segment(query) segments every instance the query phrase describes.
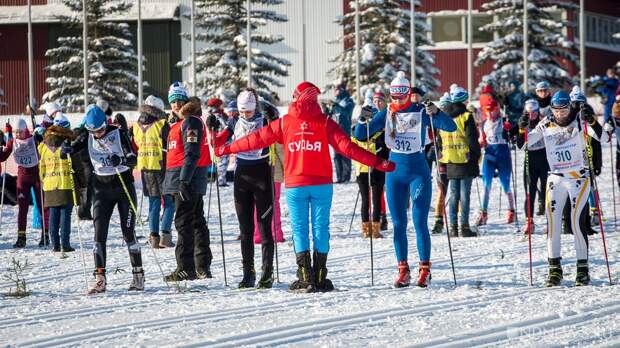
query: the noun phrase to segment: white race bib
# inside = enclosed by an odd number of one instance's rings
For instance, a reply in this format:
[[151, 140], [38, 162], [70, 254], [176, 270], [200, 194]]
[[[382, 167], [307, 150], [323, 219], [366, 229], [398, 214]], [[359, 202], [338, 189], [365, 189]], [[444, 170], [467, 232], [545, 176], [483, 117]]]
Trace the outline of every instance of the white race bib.
[[423, 144], [421, 143], [423, 129], [422, 124], [422, 113], [418, 112], [396, 113], [394, 119], [389, 111], [387, 117], [386, 115], [385, 136], [385, 144], [393, 151], [399, 153], [414, 153], [422, 151]]
[[496, 119], [498, 120], [492, 121], [489, 119], [486, 120], [483, 125], [483, 130], [486, 137], [486, 141], [488, 145], [494, 145], [507, 144], [506, 140], [503, 135], [503, 122], [501, 118]]
[[583, 139], [583, 135], [579, 130], [574, 122], [571, 126], [565, 127], [554, 127], [544, 128], [545, 150], [546, 148], [547, 159], [552, 173], [567, 173], [573, 171], [579, 171], [587, 167], [586, 162]]
[[110, 162], [111, 155], [116, 155], [122, 158], [126, 157], [122, 149], [120, 134], [119, 130], [115, 129], [107, 134], [102, 138], [96, 140], [92, 134], [89, 135], [88, 142], [88, 151], [96, 174], [100, 176], [107, 176], [116, 174], [117, 172], [123, 172], [129, 169], [128, 167], [121, 165], [113, 167]]
[[15, 149], [13, 155], [15, 161], [17, 165], [22, 167], [29, 168], [37, 166], [39, 161], [39, 158], [34, 137], [30, 137], [24, 140], [18, 139], [14, 139], [15, 145]]
[[[264, 123], [264, 117], [259, 117], [252, 121], [248, 121], [240, 117], [236, 123], [234, 129], [234, 133], [233, 140], [239, 139], [262, 128]], [[269, 153], [263, 149], [253, 151], [241, 152], [236, 155], [237, 158], [248, 160], [255, 160], [268, 157]]]

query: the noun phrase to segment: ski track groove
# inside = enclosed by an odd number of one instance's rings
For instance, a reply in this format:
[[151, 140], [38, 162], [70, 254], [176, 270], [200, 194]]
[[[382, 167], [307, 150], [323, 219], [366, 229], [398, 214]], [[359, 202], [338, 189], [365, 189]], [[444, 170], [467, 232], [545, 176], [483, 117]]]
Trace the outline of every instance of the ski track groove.
[[[401, 317], [411, 315], [422, 315], [439, 310], [455, 311], [464, 306], [492, 303], [514, 295], [515, 289], [513, 288], [482, 298], [475, 296], [460, 300], [446, 300], [421, 308], [414, 308], [404, 309], [400, 307], [394, 307], [382, 310], [368, 311], [348, 315], [331, 317], [302, 323], [269, 328], [197, 342], [181, 346], [185, 347], [201, 347], [207, 345], [211, 347], [236, 347], [250, 344], [264, 346], [295, 342], [299, 343], [301, 339], [306, 339], [320, 335], [322, 331], [365, 322], [374, 322], [392, 317]], [[529, 291], [536, 292], [549, 289], [537, 288]]]
[[[620, 310], [620, 304], [616, 301], [611, 301], [606, 303], [600, 304], [581, 310], [579, 313], [573, 312], [566, 315], [554, 314], [542, 316], [538, 316], [527, 320], [508, 323], [498, 324], [482, 330], [476, 330], [459, 333], [453, 336], [447, 336], [434, 340], [408, 346], [408, 348], [435, 347], [440, 348], [463, 347], [468, 347], [493, 344], [491, 345], [497, 345], [507, 341], [521, 337], [519, 333], [526, 329], [541, 330], [551, 330], [560, 328], [568, 325], [587, 322], [599, 319], [607, 315], [614, 314]], [[616, 304], [612, 306], [608, 305]]]
[[[78, 310], [70, 310], [62, 312], [48, 312], [43, 314], [33, 315], [23, 319], [14, 318], [10, 319], [0, 320], [0, 327], [10, 327], [28, 324], [34, 324], [40, 321], [45, 321], [62, 320], [68, 315], [74, 315], [73, 319], [82, 316], [90, 316], [95, 313], [100, 314], [114, 312], [114, 310], [108, 310], [111, 308], [118, 308], [118, 305], [98, 305], [87, 308], [83, 308]], [[471, 277], [457, 278], [457, 281], [461, 281], [485, 279], [492, 277], [510, 274], [515, 272], [512, 270], [501, 272], [482, 274], [478, 276]], [[123, 306], [123, 309], [133, 308], [151, 305], [151, 300], [135, 302]], [[521, 251], [522, 247], [518, 247], [508, 251], [504, 251], [504, 255], [509, 255], [513, 253], [517, 253]], [[350, 276], [339, 277], [338, 281], [356, 277], [356, 275], [348, 275]], [[483, 257], [480, 255], [476, 255], [469, 257], [461, 257], [459, 261], [472, 258]], [[489, 253], [484, 255], [492, 256], [495, 253]], [[540, 265], [535, 265], [534, 268], [542, 267]], [[282, 268], [284, 269], [293, 268], [294, 266]], [[440, 260], [436, 262], [442, 262]]]

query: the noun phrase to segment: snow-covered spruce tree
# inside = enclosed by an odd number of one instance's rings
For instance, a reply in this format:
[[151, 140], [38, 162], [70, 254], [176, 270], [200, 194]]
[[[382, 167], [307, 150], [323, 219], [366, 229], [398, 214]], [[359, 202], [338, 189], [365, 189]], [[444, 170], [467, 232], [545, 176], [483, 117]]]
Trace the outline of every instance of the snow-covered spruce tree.
[[[369, 88], [374, 89], [379, 88], [386, 89], [390, 82], [399, 70], [405, 71], [409, 76], [410, 70], [410, 0], [359, 0], [360, 8], [360, 72], [361, 96]], [[355, 54], [355, 27], [354, 23], [355, 13], [355, 1], [350, 0], [351, 12], [336, 18], [336, 22], [343, 27], [345, 34], [328, 42], [346, 46], [341, 54], [329, 60], [337, 64], [329, 72], [330, 76], [336, 80], [347, 81], [351, 91], [355, 93]], [[426, 22], [426, 14], [416, 10], [415, 15], [416, 47], [416, 86], [432, 92], [438, 88], [441, 83], [433, 77], [440, 71], [434, 67], [435, 59], [433, 54], [419, 48], [419, 46], [430, 46], [434, 43], [426, 36], [430, 29]], [[420, 1], [416, 0], [416, 8], [420, 6]]]
[[[132, 35], [127, 23], [105, 20], [104, 17], [125, 14], [134, 5], [132, 0], [89, 0], [87, 4], [88, 26], [88, 48], [89, 76], [88, 103], [94, 103], [97, 98], [105, 99], [113, 109], [123, 108], [137, 105], [138, 80], [137, 75], [137, 56], [131, 42]], [[47, 50], [46, 55], [50, 61], [50, 65], [46, 67], [50, 76], [46, 80], [50, 90], [43, 96], [43, 101], [56, 101], [71, 110], [80, 110], [83, 106], [83, 75], [82, 4], [82, 0], [62, 0], [72, 13], [67, 16], [60, 16], [59, 20], [67, 25], [69, 29], [74, 30], [76, 36], [58, 37], [58, 47]]]
[[[573, 82], [567, 67], [561, 63], [559, 59], [564, 59], [573, 64], [578, 65], [578, 58], [573, 52], [577, 46], [561, 33], [564, 28], [573, 25], [566, 21], [552, 17], [552, 11], [572, 10], [577, 6], [561, 0], [528, 0], [528, 26], [529, 30], [528, 39], [528, 85], [526, 91], [534, 88], [536, 83], [543, 80], [547, 81], [554, 87], [567, 87]], [[492, 72], [484, 76], [479, 89], [485, 83], [489, 83], [499, 91], [507, 91], [509, 82], [515, 80], [523, 82], [523, 0], [494, 0], [483, 4], [482, 7], [486, 13], [496, 16], [496, 20], [480, 28], [480, 31], [497, 33], [498, 39], [491, 42], [479, 52], [475, 65], [479, 66], [490, 60], [495, 62]]]
[[[203, 31], [196, 34], [196, 40], [205, 42], [207, 47], [196, 52], [197, 95], [204, 98], [216, 95], [230, 98], [248, 85], [247, 68], [247, 23], [246, 0], [195, 0], [195, 25]], [[281, 87], [284, 85], [277, 79], [288, 75], [287, 67], [291, 65], [290, 61], [274, 56], [259, 47], [277, 43], [283, 41], [283, 35], [271, 35], [261, 34], [258, 29], [264, 26], [269, 22], [287, 22], [287, 17], [265, 8], [272, 6], [282, 4], [283, 0], [252, 0], [251, 17], [252, 87], [256, 88], [261, 96], [268, 97], [273, 86]], [[184, 61], [178, 63], [180, 67], [191, 67], [191, 57]], [[181, 33], [183, 38], [191, 40], [191, 33]]]

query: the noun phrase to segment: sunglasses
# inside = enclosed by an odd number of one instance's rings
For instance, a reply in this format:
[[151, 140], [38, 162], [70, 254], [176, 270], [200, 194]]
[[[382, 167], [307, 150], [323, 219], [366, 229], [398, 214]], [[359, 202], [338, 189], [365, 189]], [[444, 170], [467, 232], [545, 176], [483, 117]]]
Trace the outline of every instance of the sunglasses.
[[398, 101], [406, 99], [409, 96], [405, 94], [406, 95], [390, 95], [391, 99], [394, 100], [400, 100]]

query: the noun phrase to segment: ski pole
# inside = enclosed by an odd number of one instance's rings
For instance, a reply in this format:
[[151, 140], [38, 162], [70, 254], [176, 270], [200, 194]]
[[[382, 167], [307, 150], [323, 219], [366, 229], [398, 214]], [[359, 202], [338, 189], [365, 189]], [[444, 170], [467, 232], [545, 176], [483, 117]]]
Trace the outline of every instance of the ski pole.
[[[611, 162], [610, 166], [612, 183], [613, 215], [614, 213], [614, 232], [617, 232], [617, 217], [616, 206], [615, 185], [616, 185], [615, 181], [614, 164], [615, 166], [614, 158], [613, 139], [610, 134], [610, 141], [609, 139], [610, 149]], [[614, 117], [611, 117], [613, 124], [614, 130], [613, 134], [615, 134], [617, 144], [620, 144], [618, 141], [618, 134], [616, 133], [617, 127], [616, 121]], [[618, 152], [618, 146], [616, 150]], [[616, 157], [616, 162], [618, 159]]]
[[[370, 234], [369, 234], [371, 261], [371, 286], [374, 286], [374, 259], [373, 236], [374, 232], [372, 223], [373, 217], [372, 215], [373, 211], [372, 202], [373, 204], [372, 197], [371, 174], [371, 165], [367, 165], [368, 173], [367, 172], [368, 178], [368, 210], [370, 226]], [[367, 120], [366, 125], [366, 136], [367, 134], [366, 143], [366, 150], [370, 152], [370, 138], [369, 123]]]
[[532, 223], [531, 198], [529, 187], [529, 159], [528, 140], [529, 126], [525, 128], [524, 137], [524, 153], [525, 175], [525, 180], [526, 184], [524, 188], [526, 192], [526, 230], [528, 237], [529, 270], [529, 285], [533, 287], [533, 273], [532, 250], [531, 237], [533, 232], [531, 227]]
[[[82, 236], [79, 216], [78, 214], [79, 210], [79, 206], [77, 202], [77, 196], [75, 190], [75, 185], [73, 176], [75, 172], [74, 173], [71, 156], [67, 154], [67, 157], [70, 169], [70, 181], [72, 192], [73, 204], [76, 211], [76, 218], [78, 234], [78, 238], [80, 246], [80, 251], [82, 263], [83, 276], [85, 282], [86, 290], [87, 294], [89, 290], [87, 273], [86, 272], [86, 265], [84, 247]], [[43, 220], [43, 206], [43, 201], [41, 201], [41, 219]], [[41, 182], [40, 186], [42, 192], [43, 183]], [[42, 226], [43, 222], [42, 220]]]
[[[447, 217], [447, 211], [445, 205], [448, 200], [445, 201], [444, 208], [444, 215], [443, 213], [444, 224], [446, 232], [450, 257], [451, 267], [453, 275], [454, 285], [456, 288], [457, 284], [453, 255], [451, 244], [451, 238], [449, 233]], [[439, 150], [436, 143], [436, 138], [438, 135], [435, 131], [435, 126], [434, 128], [433, 120], [431, 115], [429, 115], [430, 121], [431, 131], [433, 135], [432, 141], [437, 154]], [[436, 172], [437, 178], [440, 178], [439, 165], [439, 161], [436, 167]], [[428, 101], [425, 104], [425, 106], [429, 105], [432, 102]], [[476, 182], [477, 186], [478, 184], [477, 180]], [[445, 189], [448, 190], [448, 188]]]
[[516, 179], [517, 173], [517, 151], [516, 144], [515, 144], [511, 142], [511, 146], [513, 147], [513, 158], [514, 166], [515, 167], [511, 166], [511, 173], [513, 188], [513, 199], [515, 210], [515, 215], [514, 213], [516, 229], [516, 233], [520, 233], [520, 227], [518, 217], [518, 210], [517, 195], [518, 197], [517, 190], [517, 183], [516, 185], [517, 177]]
[[353, 211], [351, 215], [351, 217], [349, 229], [347, 235], [348, 236], [349, 236], [352, 230], [353, 221], [356, 214], [357, 205], [361, 194], [361, 192], [358, 188], [357, 196], [355, 202]]
[[[224, 275], [225, 287], [228, 287], [227, 278], [224, 243], [223, 224], [222, 220], [221, 207], [220, 194], [219, 185], [215, 185], [216, 187], [216, 195], [218, 211], [221, 243], [222, 256], [223, 264], [223, 271]], [[212, 158], [213, 158], [214, 177], [217, 177], [217, 172], [218, 174], [217, 168], [215, 165], [215, 132], [211, 131], [211, 149], [213, 154]]]
[[[40, 182], [40, 200], [41, 204], [40, 209], [41, 214], [40, 214], [42, 234], [44, 243], [45, 245], [46, 239], [49, 241], [49, 236], [45, 234], [44, 215], [44, 201], [43, 188], [43, 184], [44, 183]], [[30, 114], [32, 126], [32, 133], [33, 135], [37, 125], [36, 124], [35, 112], [31, 104], [30, 96], [28, 96], [27, 103], [30, 110]], [[38, 153], [36, 150], [37, 155], [38, 157]], [[49, 249], [49, 242], [48, 247]]]
[[[131, 210], [133, 210], [134, 216], [137, 212], [137, 210], [134, 202], [118, 168], [119, 167], [115, 167], [116, 174], [120, 181], [126, 196], [129, 201]], [[157, 256], [151, 243], [148, 243], [154, 259], [158, 267], [166, 285], [169, 289], [170, 286], [166, 280], [165, 282], [165, 274]], [[144, 226], [141, 220], [138, 220], [139, 225], [142, 230], [144, 236], [144, 232], [143, 230]], [[135, 226], [133, 230], [134, 241], [137, 243], [137, 239], [135, 231]], [[177, 291], [179, 288], [178, 282], [176, 282]]]
[[[498, 193], [499, 197], [499, 201], [498, 218], [502, 219], [501, 218], [502, 202], [502, 196], [501, 181], [498, 186], [499, 186]], [[498, 181], [500, 181], [499, 179], [498, 177]]]
[[609, 282], [609, 285], [612, 285], [612, 280], [605, 237], [604, 228], [602, 218], [603, 213], [601, 208], [599, 193], [596, 178], [592, 171], [593, 170], [592, 149], [590, 144], [588, 140], [588, 124], [587, 120], [583, 116], [583, 112], [584, 106], [583, 103], [580, 107], [580, 116], [583, 121], [585, 144], [587, 148], [587, 154], [589, 165], [589, 170], [588, 170], [592, 185], [592, 189], [594, 190], [595, 204], [598, 211], [599, 212], [598, 217], [605, 259]]
[[[271, 169], [272, 187], [272, 207], [271, 205], [272, 213], [272, 218], [271, 231], [274, 242], [274, 247], [276, 266], [276, 279], [277, 283], [280, 283], [279, 276], [279, 265], [277, 240], [275, 228], [276, 227], [275, 200], [275, 191], [274, 170], [272, 165]], [[274, 152], [275, 150], [275, 144], [274, 146]]]
[[[6, 174], [6, 163], [4, 166], [4, 170], [2, 170], [2, 165], [0, 161], [0, 171], [2, 171], [2, 195], [0, 199], [0, 232], [1, 230], [2, 224], [2, 220], [4, 208], [5, 187], [5, 182], [6, 182], [5, 178]], [[4, 146], [2, 146], [2, 151], [4, 150]]]
[[143, 187], [141, 196], [139, 206], [138, 220], [142, 221], [142, 212], [144, 197], [144, 187]]

